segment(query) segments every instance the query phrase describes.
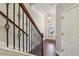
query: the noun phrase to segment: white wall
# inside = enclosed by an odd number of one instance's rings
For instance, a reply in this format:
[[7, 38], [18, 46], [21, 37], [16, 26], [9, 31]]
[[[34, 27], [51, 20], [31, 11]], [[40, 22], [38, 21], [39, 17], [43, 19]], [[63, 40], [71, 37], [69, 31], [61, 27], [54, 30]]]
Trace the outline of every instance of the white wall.
[[61, 6], [56, 6], [56, 49], [60, 54], [61, 52]]
[[41, 33], [45, 34], [45, 22], [44, 15], [43, 15], [37, 10], [35, 9], [37, 8], [31, 7], [31, 15], [34, 20], [34, 21], [36, 24]]

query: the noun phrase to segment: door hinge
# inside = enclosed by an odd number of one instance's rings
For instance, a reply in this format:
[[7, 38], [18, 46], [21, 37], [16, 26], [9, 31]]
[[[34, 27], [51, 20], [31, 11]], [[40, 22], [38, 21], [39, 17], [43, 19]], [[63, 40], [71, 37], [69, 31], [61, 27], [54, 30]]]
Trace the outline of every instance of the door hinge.
[[62, 37], [64, 34], [65, 33], [62, 33]]
[[63, 15], [62, 18], [63, 19], [64, 19]]
[[64, 50], [65, 49], [62, 49], [62, 53]]

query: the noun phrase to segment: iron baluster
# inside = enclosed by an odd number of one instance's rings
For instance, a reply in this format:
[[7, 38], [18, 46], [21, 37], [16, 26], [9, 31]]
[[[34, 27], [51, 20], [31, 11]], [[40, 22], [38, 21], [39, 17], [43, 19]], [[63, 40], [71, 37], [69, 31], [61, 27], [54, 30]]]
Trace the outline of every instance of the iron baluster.
[[[23, 19], [22, 26], [23, 24], [22, 28], [23, 26], [23, 32], [24, 30], [24, 11], [23, 14], [23, 18], [22, 21]], [[23, 53], [24, 51], [24, 32], [21, 33], [23, 33]]]
[[[9, 36], [9, 31], [10, 25], [8, 24], [8, 20], [7, 18], [6, 22], [5, 26], [4, 26], [6, 30], [6, 35], [7, 43], [7, 47], [9, 47], [9, 38], [8, 34]], [[9, 9], [8, 11], [9, 7], [9, 3], [6, 3], [6, 14], [8, 19], [8, 13]]]
[[31, 54], [32, 52], [32, 22], [31, 24]]
[[[15, 49], [15, 25], [13, 23], [13, 49]], [[15, 3], [13, 3], [13, 21], [15, 24]]]
[[29, 53], [30, 51], [30, 19], [29, 21]]
[[[26, 18], [26, 33], [27, 33], [27, 29], [28, 27], [27, 28], [28, 22], [27, 24], [28, 20], [27, 22], [27, 15]], [[27, 43], [28, 39], [26, 34], [26, 36], [26, 53], [27, 51]]]
[[[20, 11], [20, 6], [19, 4], [18, 11], [18, 25], [20, 28], [20, 16], [21, 18]], [[19, 50], [20, 52], [20, 38], [21, 34], [19, 28], [18, 30], [18, 35], [19, 43], [18, 41], [19, 46], [18, 44]]]

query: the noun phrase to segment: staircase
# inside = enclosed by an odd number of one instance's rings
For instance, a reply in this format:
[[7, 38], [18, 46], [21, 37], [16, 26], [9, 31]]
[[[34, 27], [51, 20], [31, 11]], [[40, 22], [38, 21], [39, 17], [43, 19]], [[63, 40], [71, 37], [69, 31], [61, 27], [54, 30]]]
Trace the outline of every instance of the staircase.
[[4, 54], [2, 55], [26, 55], [24, 56], [28, 55], [26, 56], [30, 55], [34, 55], [35, 53], [36, 52], [32, 50], [41, 43], [42, 43], [41, 48], [41, 53], [42, 53], [41, 55], [43, 56], [43, 35], [39, 30], [33, 19], [28, 11], [28, 10], [23, 3], [18, 3], [20, 4], [16, 3], [10, 3], [12, 4], [7, 3], [5, 4], [0, 4], [0, 9], [1, 7], [0, 12], [0, 52]]

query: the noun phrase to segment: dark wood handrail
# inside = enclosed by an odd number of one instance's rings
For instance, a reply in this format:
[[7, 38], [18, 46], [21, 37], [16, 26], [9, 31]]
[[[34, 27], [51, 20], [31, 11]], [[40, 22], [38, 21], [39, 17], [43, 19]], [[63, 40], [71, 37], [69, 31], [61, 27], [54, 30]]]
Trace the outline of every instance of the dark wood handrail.
[[19, 3], [19, 4], [27, 16], [31, 22], [34, 26], [41, 36], [42, 37], [43, 36], [41, 32], [39, 30], [33, 19], [27, 9], [23, 3]]

